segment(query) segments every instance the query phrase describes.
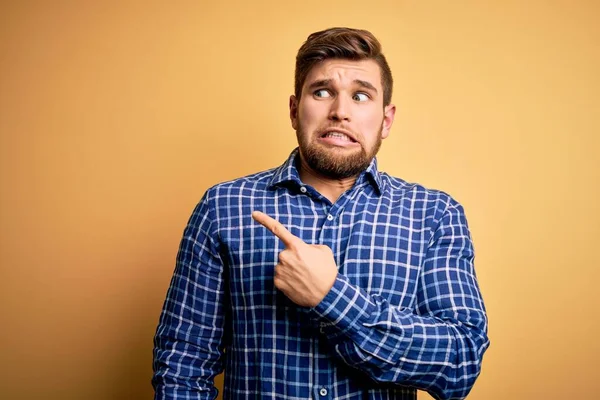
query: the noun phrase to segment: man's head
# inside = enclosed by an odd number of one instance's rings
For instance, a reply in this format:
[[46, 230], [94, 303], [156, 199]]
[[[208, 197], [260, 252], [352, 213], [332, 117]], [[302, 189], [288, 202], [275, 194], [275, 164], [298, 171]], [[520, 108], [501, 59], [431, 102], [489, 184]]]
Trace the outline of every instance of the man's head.
[[303, 85], [308, 74], [314, 65], [324, 60], [336, 58], [356, 61], [370, 59], [376, 62], [380, 69], [381, 75], [381, 84], [383, 88], [383, 104], [387, 106], [391, 102], [393, 86], [393, 79], [391, 71], [386, 59], [382, 52], [381, 45], [374, 35], [368, 31], [341, 27], [337, 27], [313, 33], [307, 39], [299, 50], [296, 58], [295, 81], [295, 97], [300, 99]]
[[345, 28], [334, 28], [311, 34], [299, 50], [296, 61], [295, 94], [290, 99], [290, 117], [298, 138], [301, 159], [314, 171], [334, 179], [342, 179], [354, 176], [365, 170], [378, 151], [382, 139], [387, 137], [393, 121], [395, 108], [391, 103], [392, 86], [393, 82], [391, 72], [377, 39], [368, 31]]

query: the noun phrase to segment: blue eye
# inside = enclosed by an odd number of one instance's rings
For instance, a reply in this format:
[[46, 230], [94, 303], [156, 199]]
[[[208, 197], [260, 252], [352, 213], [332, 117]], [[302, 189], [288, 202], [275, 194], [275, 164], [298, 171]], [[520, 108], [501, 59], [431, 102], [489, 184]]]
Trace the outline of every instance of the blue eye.
[[316, 91], [315, 90], [314, 94], [316, 97], [325, 98], [331, 97], [331, 95], [329, 91], [325, 89], [320, 89]]
[[353, 100], [360, 102], [363, 102], [369, 100], [369, 96], [365, 93], [360, 92], [355, 94], [354, 93]]

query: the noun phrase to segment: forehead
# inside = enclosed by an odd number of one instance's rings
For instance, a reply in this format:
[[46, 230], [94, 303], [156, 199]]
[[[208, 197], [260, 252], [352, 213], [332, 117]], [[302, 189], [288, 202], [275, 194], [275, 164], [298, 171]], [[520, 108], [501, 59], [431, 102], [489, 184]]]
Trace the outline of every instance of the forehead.
[[303, 86], [310, 85], [312, 82], [320, 80], [330, 80], [335, 83], [340, 84], [349, 84], [356, 80], [366, 81], [370, 83], [378, 89], [381, 89], [381, 73], [379, 65], [372, 59], [357, 60], [337, 59], [327, 59], [314, 65], [307, 76]]

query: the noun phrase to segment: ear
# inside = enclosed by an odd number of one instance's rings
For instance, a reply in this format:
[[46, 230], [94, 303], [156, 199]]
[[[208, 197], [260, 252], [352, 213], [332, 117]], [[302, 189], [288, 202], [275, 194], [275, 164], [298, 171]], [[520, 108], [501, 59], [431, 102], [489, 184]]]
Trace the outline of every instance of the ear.
[[296, 95], [291, 95], [289, 100], [289, 104], [290, 118], [293, 129], [296, 130], [298, 129], [298, 99], [294, 96]]
[[382, 128], [381, 135], [382, 139], [388, 138], [394, 119], [396, 110], [396, 106], [392, 104], [384, 107], [384, 116], [382, 124]]

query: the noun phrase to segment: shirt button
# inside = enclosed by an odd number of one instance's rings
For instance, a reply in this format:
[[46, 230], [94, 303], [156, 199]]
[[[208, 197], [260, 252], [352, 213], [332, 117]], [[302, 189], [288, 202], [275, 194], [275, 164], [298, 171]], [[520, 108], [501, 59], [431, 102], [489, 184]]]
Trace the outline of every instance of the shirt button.
[[300, 190], [302, 193], [306, 193], [307, 191], [306, 187], [302, 186], [300, 189]]
[[326, 388], [325, 389], [324, 387], [320, 389], [319, 394], [322, 396], [326, 396], [328, 392]]
[[327, 216], [327, 220], [330, 221], [332, 221], [334, 219], [333, 215], [329, 214]]

